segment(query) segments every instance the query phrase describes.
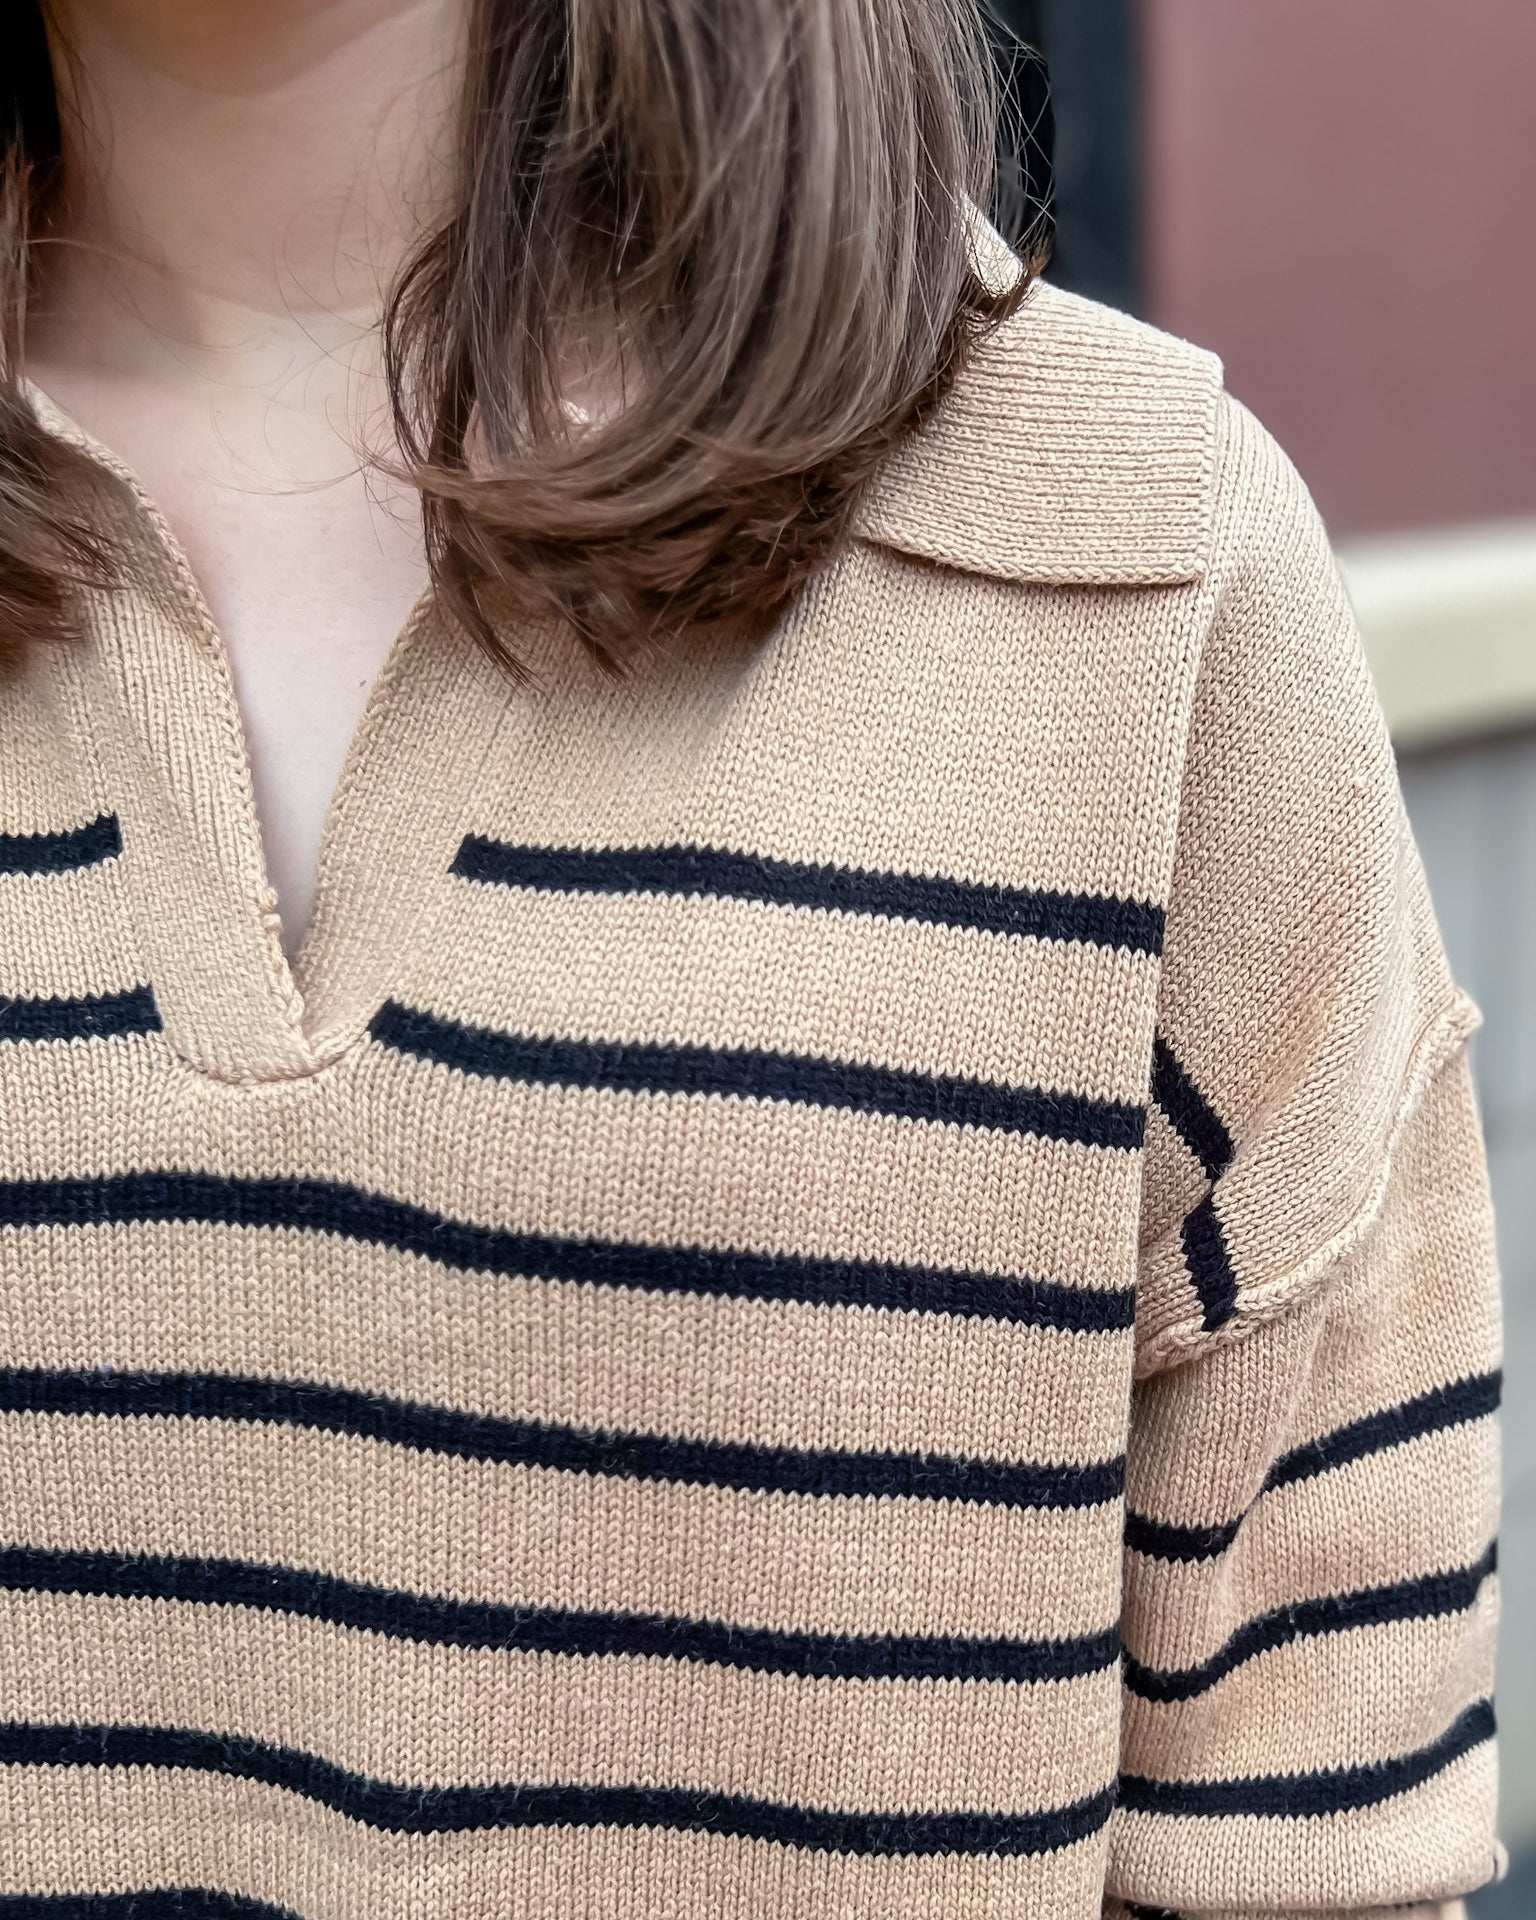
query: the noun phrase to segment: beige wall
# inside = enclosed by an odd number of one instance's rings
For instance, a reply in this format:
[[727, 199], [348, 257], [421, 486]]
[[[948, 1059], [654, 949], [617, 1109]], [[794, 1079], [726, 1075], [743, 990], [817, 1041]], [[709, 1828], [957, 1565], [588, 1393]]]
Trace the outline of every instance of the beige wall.
[[1151, 318], [1222, 353], [1233, 389], [1276, 431], [1307, 477], [1335, 533], [1536, 511], [1536, 0], [1142, 0], [1148, 80], [1146, 139], [1148, 306]]

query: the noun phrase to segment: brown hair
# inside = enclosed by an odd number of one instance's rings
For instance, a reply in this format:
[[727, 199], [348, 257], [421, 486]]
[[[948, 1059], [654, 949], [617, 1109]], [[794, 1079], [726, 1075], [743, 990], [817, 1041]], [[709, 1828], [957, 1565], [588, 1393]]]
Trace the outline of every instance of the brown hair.
[[[453, 214], [419, 248], [390, 295], [383, 324], [397, 439], [422, 501], [428, 554], [439, 592], [494, 655], [520, 671], [486, 613], [491, 594], [563, 620], [609, 666], [650, 637], [723, 621], [761, 633], [846, 542], [857, 503], [883, 458], [942, 401], [979, 337], [1017, 309], [1029, 274], [1000, 295], [975, 276], [964, 208], [992, 205], [998, 97], [976, 0], [476, 0]], [[30, 258], [56, 214], [64, 178], [59, 109], [39, 0], [20, 0], [0, 40], [0, 388], [0, 643], [68, 633], [73, 584], [110, 577], [113, 563], [98, 534], [63, 506], [76, 455], [38, 427], [20, 389]], [[573, 431], [569, 402], [573, 342], [621, 372], [623, 405]]]

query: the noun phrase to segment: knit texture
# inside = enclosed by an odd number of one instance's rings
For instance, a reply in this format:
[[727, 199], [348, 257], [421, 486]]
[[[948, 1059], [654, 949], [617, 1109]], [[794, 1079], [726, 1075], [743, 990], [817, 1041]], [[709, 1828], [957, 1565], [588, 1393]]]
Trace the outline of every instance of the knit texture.
[[[1492, 1689], [1499, 1343], [1496, 1254], [1467, 1042], [1480, 1016], [1450, 974], [1366, 664], [1319, 520], [1293, 470], [1200, 351], [1040, 285], [870, 497], [857, 540], [754, 651], [695, 639], [609, 682], [553, 630], [513, 633], [535, 680], [514, 689], [427, 600], [396, 641], [351, 746], [326, 825], [316, 917], [294, 967], [282, 955], [228, 662], [185, 561], [133, 480], [99, 447], [89, 502], [136, 556], [130, 585], [85, 599], [78, 645], [28, 650], [0, 679], [0, 1915], [86, 1920], [1054, 1920], [1462, 1914], [1461, 1896], [1496, 1873]], [[53, 432], [91, 443], [34, 392]]]

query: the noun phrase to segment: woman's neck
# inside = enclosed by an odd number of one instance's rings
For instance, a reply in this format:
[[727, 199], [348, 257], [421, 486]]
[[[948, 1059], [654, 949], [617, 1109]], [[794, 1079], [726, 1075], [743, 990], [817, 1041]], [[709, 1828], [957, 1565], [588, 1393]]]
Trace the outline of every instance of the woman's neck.
[[455, 157], [455, 125], [469, 0], [98, 0], [65, 0], [54, 57], [66, 104], [67, 188], [57, 247], [48, 246], [28, 357], [66, 367], [86, 356], [98, 377], [153, 375], [168, 351], [210, 378], [267, 388], [352, 351], [374, 328], [388, 286], [415, 239], [446, 203]]

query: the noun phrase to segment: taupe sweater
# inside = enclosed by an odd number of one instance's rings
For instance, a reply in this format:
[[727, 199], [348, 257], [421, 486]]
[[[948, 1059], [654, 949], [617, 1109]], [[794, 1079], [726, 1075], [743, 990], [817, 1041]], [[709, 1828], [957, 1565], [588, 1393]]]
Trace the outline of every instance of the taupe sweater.
[[186, 566], [149, 504], [103, 451], [92, 501], [138, 557], [130, 583], [84, 603], [78, 644], [28, 649], [0, 688], [0, 1915], [349, 1920], [1081, 1920], [1096, 1914], [1445, 1914], [1497, 1869], [1491, 1693], [1499, 1335], [1489, 1193], [1465, 1045], [1479, 1014], [1449, 972], [1371, 681], [1319, 520], [1293, 470], [1199, 350], [1040, 285], [870, 497], [857, 540], [754, 653], [696, 642], [612, 685], [552, 630], [515, 635], [537, 678], [519, 691], [425, 604], [375, 685], [327, 820], [317, 917], [293, 970], [281, 950], [228, 663]]

